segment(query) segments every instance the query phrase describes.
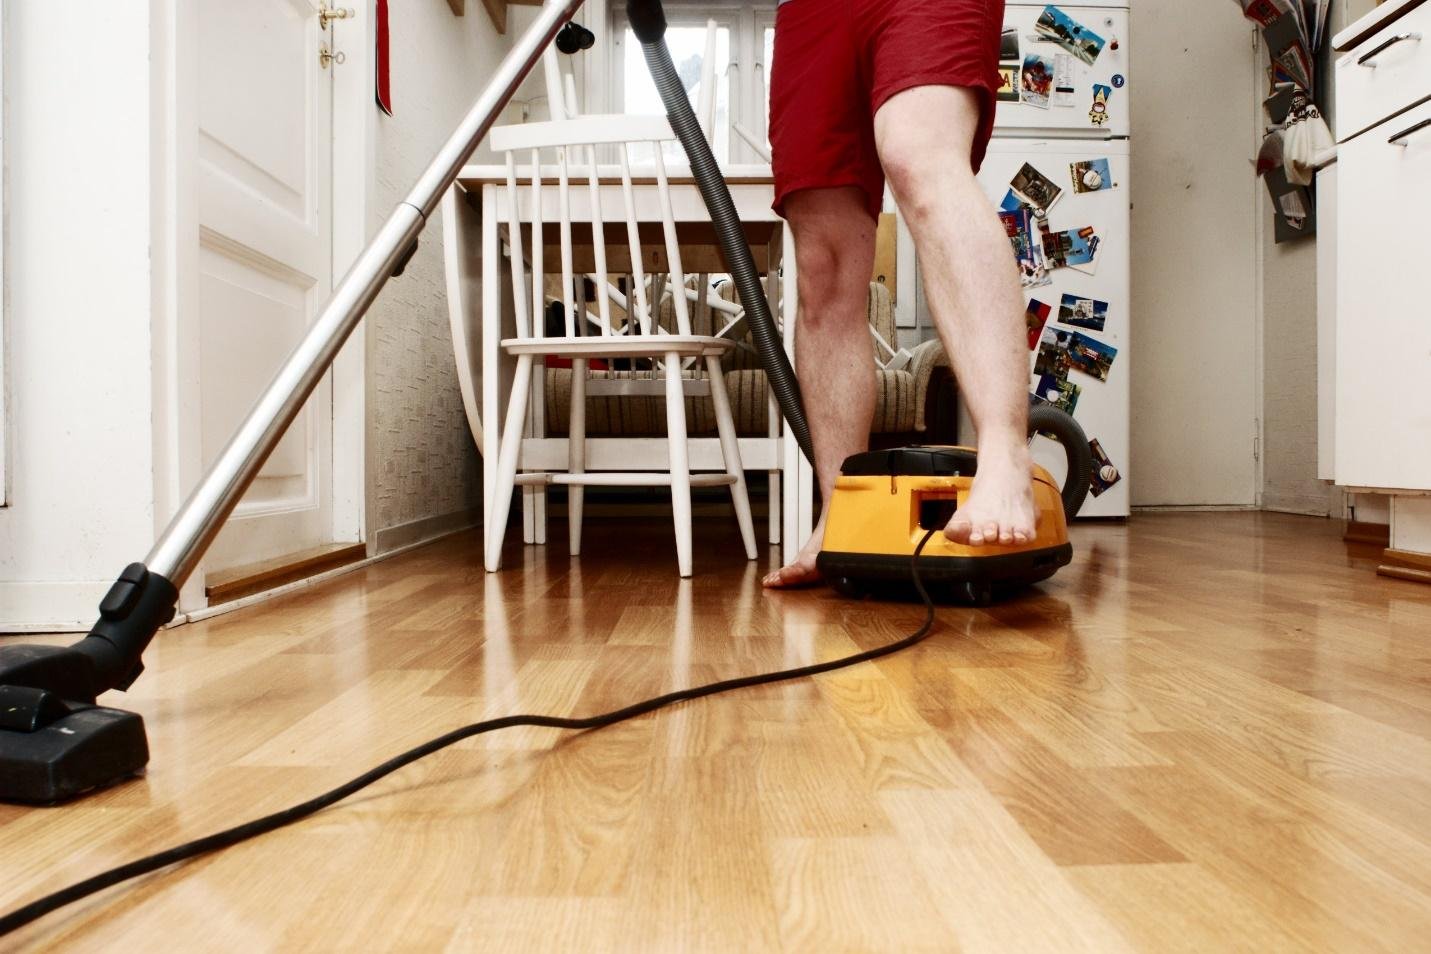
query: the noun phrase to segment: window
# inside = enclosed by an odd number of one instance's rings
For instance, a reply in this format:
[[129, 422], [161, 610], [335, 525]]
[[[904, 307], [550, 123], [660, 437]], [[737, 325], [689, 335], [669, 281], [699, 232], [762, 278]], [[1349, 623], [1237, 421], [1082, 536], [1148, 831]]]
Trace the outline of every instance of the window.
[[[628, 27], [622, 40], [623, 90], [622, 112], [630, 114], [664, 114], [664, 106], [648, 71], [641, 45]], [[671, 26], [666, 37], [672, 60], [693, 105], [699, 104], [702, 93], [700, 88], [707, 42], [707, 27], [703, 24], [699, 26]], [[719, 25], [716, 33], [714, 151], [718, 159], [723, 161], [729, 159], [730, 119], [730, 28]], [[684, 162], [684, 154], [678, 142], [663, 146], [667, 162]]]
[[[773, 51], [775, 0], [727, 4], [691, 3], [668, 0], [665, 6], [668, 24], [667, 39], [675, 66], [684, 83], [693, 106], [698, 105], [708, 19], [717, 22], [715, 77], [715, 122], [713, 151], [721, 163], [746, 163], [762, 161], [758, 153], [736, 132], [737, 125], [763, 146], [768, 128], [769, 97], [766, 78]], [[664, 113], [664, 108], [647, 70], [641, 46], [625, 21], [623, 4], [611, 4], [616, 51], [611, 64], [611, 101], [613, 109], [629, 113]], [[665, 154], [668, 161], [685, 162], [680, 146], [672, 143]]]

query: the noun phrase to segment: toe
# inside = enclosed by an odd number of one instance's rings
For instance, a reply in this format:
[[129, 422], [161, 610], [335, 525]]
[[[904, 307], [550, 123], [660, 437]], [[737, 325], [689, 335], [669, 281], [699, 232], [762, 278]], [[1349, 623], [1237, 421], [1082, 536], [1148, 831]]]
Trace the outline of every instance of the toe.
[[973, 527], [968, 520], [956, 518], [950, 521], [944, 531], [945, 536], [954, 543], [964, 544], [969, 542]]

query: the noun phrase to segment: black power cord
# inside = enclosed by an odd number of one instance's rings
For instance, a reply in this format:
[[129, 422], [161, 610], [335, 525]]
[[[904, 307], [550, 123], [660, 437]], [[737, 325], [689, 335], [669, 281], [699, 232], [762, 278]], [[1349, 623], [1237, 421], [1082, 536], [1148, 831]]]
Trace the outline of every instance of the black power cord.
[[926, 609], [926, 619], [914, 633], [887, 645], [818, 664], [715, 682], [658, 696], [608, 713], [581, 718], [534, 715], [514, 715], [467, 725], [408, 750], [344, 784], [303, 803], [199, 839], [121, 865], [43, 897], [0, 917], [0, 936], [6, 935], [60, 908], [115, 885], [189, 859], [217, 851], [296, 822], [355, 793], [399, 769], [462, 740], [485, 733], [517, 726], [534, 726], [573, 730], [594, 730], [618, 723], [682, 702], [734, 690], [827, 673], [896, 653], [923, 641], [933, 629], [936, 608], [919, 575], [918, 559], [935, 530], [925, 532], [910, 560], [911, 578]]

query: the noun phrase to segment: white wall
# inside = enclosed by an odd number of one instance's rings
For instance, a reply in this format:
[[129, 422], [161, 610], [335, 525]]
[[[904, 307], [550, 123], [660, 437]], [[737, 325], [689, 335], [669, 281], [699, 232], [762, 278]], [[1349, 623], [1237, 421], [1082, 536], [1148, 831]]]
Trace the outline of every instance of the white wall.
[[[1327, 227], [1321, 227], [1318, 238], [1276, 246], [1272, 239], [1272, 208], [1262, 189], [1259, 213], [1264, 235], [1261, 250], [1263, 329], [1263, 464], [1262, 503], [1268, 509], [1322, 515], [1341, 516], [1341, 491], [1317, 478], [1318, 425], [1316, 311], [1317, 245], [1334, 240]], [[1371, 0], [1335, 0], [1329, 15], [1328, 38], [1374, 8]], [[1330, 123], [1335, 106], [1332, 89], [1323, 89], [1317, 97]], [[1324, 73], [1330, 82], [1331, 69]], [[1329, 60], [1336, 54], [1324, 53]]]
[[1262, 504], [1265, 509], [1328, 516], [1338, 498], [1333, 487], [1317, 478], [1317, 401], [1316, 252], [1318, 239], [1306, 239], [1282, 245], [1273, 244], [1272, 205], [1263, 190], [1258, 210], [1264, 224], [1261, 250], [1263, 330], [1263, 459]]
[[[432, 220], [422, 235], [419, 250], [402, 277], [388, 284], [365, 321], [368, 350], [368, 529], [374, 549], [380, 552], [479, 521], [481, 508], [480, 461], [461, 403], [447, 315], [440, 224]], [[395, 0], [390, 5], [392, 95], [395, 116], [376, 116], [376, 179], [369, 226], [374, 229], [406, 192], [487, 80], [521, 22], [512, 16], [507, 38], [498, 35], [481, 3], [468, 3], [465, 17], [455, 18], [445, 0]]]
[[1131, 32], [1135, 59], [1129, 81], [1138, 83], [1133, 116], [1132, 254], [1133, 346], [1137, 356], [1132, 379], [1131, 460], [1134, 505], [1253, 505], [1257, 498], [1257, 468], [1252, 454], [1258, 413], [1257, 245], [1258, 183], [1249, 164], [1256, 130], [1252, 102], [1256, 75], [1249, 26], [1231, 2], [1190, 3], [1185, 0], [1133, 0]]
[[147, 4], [30, 2], [5, 3], [9, 140], [9, 243], [6, 266], [10, 300], [11, 506], [0, 510], [0, 629], [88, 626], [100, 597], [125, 564], [143, 558], [154, 536], [150, 386], [151, 226], [148, 110], [150, 102], [150, 27]]

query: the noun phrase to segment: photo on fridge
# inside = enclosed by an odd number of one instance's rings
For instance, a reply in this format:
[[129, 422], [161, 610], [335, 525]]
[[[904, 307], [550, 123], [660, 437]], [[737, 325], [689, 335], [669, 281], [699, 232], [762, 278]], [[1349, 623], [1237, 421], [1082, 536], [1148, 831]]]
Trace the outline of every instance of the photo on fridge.
[[1073, 332], [1067, 348], [1068, 361], [1071, 368], [1106, 382], [1117, 353], [1117, 349], [1078, 332]]
[[1120, 480], [1121, 476], [1102, 447], [1098, 439], [1094, 438], [1089, 440], [1089, 447], [1093, 458], [1090, 491], [1094, 497], [1100, 496]]
[[1089, 66], [1094, 64], [1105, 45], [1103, 38], [1075, 20], [1057, 6], [1049, 5], [1043, 10], [1034, 26], [1039, 35], [1050, 39]]
[[1037, 349], [1044, 328], [1052, 311], [1052, 306], [1031, 298], [1027, 305], [1025, 316], [1029, 351]]
[[1021, 79], [1022, 101], [1031, 106], [1042, 109], [1049, 108], [1054, 83], [1055, 67], [1052, 59], [1034, 53], [1026, 56], [1022, 64]]
[[1097, 158], [1071, 163], [1070, 170], [1073, 192], [1079, 194], [1109, 190], [1116, 187], [1107, 158]]
[[1034, 367], [1034, 373], [1040, 376], [1051, 376], [1059, 378], [1066, 378], [1072, 366], [1069, 350], [1075, 332], [1061, 331], [1052, 327], [1046, 327], [1040, 339], [1039, 348]]
[[1019, 102], [1021, 98], [1020, 89], [1020, 67], [1016, 64], [1004, 64], [999, 67], [1000, 84], [996, 92], [996, 101], [1001, 102]]
[[1063, 193], [1063, 189], [1029, 163], [1025, 162], [1018, 171], [1011, 182], [1011, 188], [1014, 195], [1033, 210], [1034, 214], [1041, 218], [1047, 216], [1048, 212], [1057, 202]]
[[1051, 269], [1074, 266], [1089, 266], [1095, 261], [1101, 241], [1092, 226], [1087, 226], [1082, 228], [1053, 232], [1047, 232], [1042, 234], [1042, 251], [1047, 267]]
[[1057, 407], [1070, 415], [1074, 414], [1082, 388], [1066, 378], [1060, 378], [1054, 375], [1041, 375], [1033, 394], [1037, 401]]
[[1068, 294], [1063, 294], [1060, 306], [1058, 321], [1063, 324], [1095, 331], [1104, 331], [1108, 309], [1108, 303], [1100, 300]]

